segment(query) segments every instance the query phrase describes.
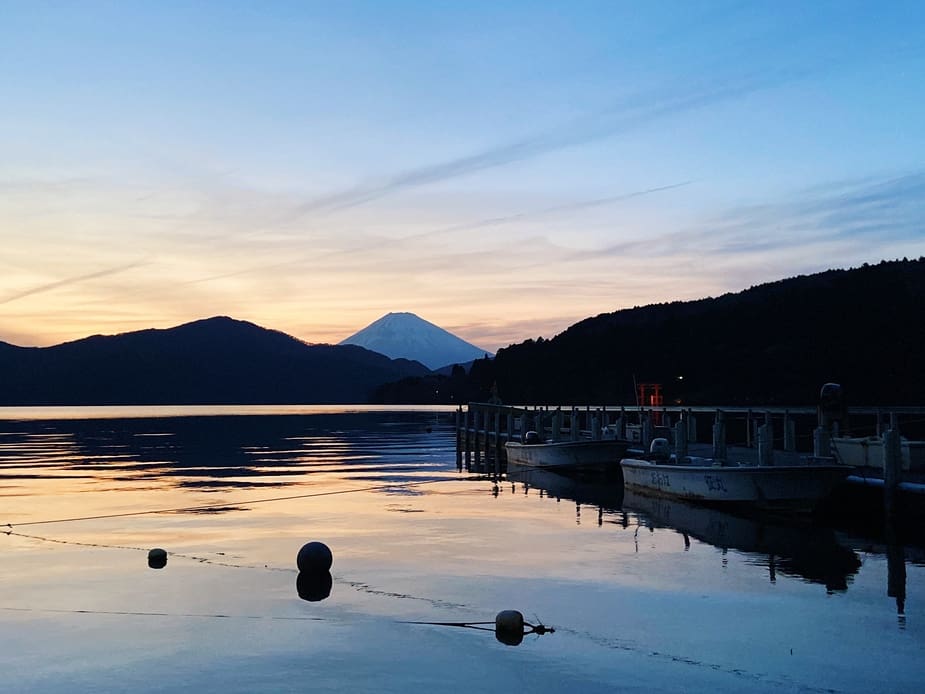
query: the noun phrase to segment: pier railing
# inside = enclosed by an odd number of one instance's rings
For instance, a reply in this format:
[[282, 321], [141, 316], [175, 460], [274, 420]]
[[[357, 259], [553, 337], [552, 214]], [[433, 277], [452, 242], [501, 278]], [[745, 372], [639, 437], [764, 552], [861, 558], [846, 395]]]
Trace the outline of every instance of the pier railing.
[[521, 441], [527, 431], [537, 431], [542, 438], [555, 441], [599, 438], [606, 435], [628, 440], [645, 449], [655, 437], [667, 438], [676, 454], [686, 455], [691, 446], [710, 444], [711, 457], [725, 459], [728, 447], [754, 448], [758, 464], [771, 464], [774, 457], [796, 456], [801, 453], [823, 457], [831, 454], [831, 436], [878, 436], [888, 429], [914, 437], [925, 436], [925, 407], [854, 407], [828, 417], [813, 407], [671, 406], [650, 407], [631, 405], [604, 406], [520, 405], [472, 402], [456, 410], [457, 462], [469, 468], [474, 460], [475, 466], [498, 469], [505, 461], [504, 444], [509, 441]]

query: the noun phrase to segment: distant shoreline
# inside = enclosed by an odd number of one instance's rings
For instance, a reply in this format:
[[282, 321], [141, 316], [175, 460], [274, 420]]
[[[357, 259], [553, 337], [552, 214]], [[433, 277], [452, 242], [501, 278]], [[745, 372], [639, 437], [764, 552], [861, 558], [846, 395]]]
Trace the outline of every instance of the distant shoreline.
[[242, 405], [70, 405], [0, 406], [0, 420], [34, 420], [148, 418], [159, 418], [201, 416], [233, 416], [306, 415], [393, 412], [454, 412], [457, 405], [388, 405], [354, 404], [274, 405]]

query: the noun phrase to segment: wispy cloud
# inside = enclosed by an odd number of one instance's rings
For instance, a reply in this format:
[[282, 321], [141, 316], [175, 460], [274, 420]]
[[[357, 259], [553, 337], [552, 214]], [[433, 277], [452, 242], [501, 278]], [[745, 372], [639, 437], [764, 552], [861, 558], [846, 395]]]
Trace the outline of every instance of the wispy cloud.
[[402, 241], [417, 240], [441, 234], [475, 230], [481, 228], [501, 225], [539, 218], [554, 214], [565, 212], [572, 212], [604, 206], [675, 189], [690, 185], [693, 181], [681, 182], [632, 192], [580, 201], [502, 216], [493, 217], [466, 223], [462, 223], [401, 238]]
[[553, 152], [587, 144], [623, 133], [641, 125], [682, 113], [789, 83], [808, 74], [807, 70], [778, 69], [744, 76], [719, 83], [658, 90], [648, 94], [633, 95], [611, 108], [544, 132], [468, 155], [398, 173], [391, 176], [318, 197], [299, 206], [290, 214], [290, 220], [312, 212], [328, 212], [352, 208], [401, 191], [448, 180], [534, 158]]
[[0, 299], [0, 304], [6, 304], [34, 295], [96, 279], [116, 274], [145, 265], [148, 260], [140, 260], [127, 264], [121, 265], [90, 273], [71, 277], [37, 286], [31, 288]]
[[[689, 252], [728, 254], [758, 253], [785, 248], [798, 248], [825, 242], [858, 242], [867, 244], [921, 239], [925, 233], [925, 172], [917, 171], [905, 175], [834, 182], [797, 192], [786, 199], [732, 209], [724, 214], [693, 227], [652, 237], [616, 243], [597, 250], [594, 254], [617, 255], [644, 253], [651, 255], [667, 255]], [[588, 254], [573, 254], [576, 259]]]

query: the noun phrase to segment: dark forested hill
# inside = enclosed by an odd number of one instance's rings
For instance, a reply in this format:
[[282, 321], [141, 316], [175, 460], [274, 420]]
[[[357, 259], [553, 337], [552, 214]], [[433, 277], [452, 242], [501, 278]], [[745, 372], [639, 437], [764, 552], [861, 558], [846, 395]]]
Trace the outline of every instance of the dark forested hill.
[[925, 403], [925, 259], [897, 261], [782, 280], [716, 298], [640, 307], [585, 319], [551, 340], [528, 341], [499, 351], [494, 361], [476, 361], [469, 379], [485, 398], [485, 385], [495, 382], [504, 401], [514, 403], [634, 403], [634, 381], [661, 383], [666, 391], [666, 404], [679, 401], [690, 404], [815, 404], [822, 383], [841, 382], [851, 404], [919, 404]]
[[164, 330], [146, 330], [112, 336], [96, 336], [47, 348], [24, 348], [0, 343], [0, 404], [185, 404], [340, 403], [367, 402], [373, 390], [385, 382], [430, 373], [424, 365], [406, 360], [393, 360], [357, 346], [309, 345], [283, 333], [224, 317], [215, 317]]

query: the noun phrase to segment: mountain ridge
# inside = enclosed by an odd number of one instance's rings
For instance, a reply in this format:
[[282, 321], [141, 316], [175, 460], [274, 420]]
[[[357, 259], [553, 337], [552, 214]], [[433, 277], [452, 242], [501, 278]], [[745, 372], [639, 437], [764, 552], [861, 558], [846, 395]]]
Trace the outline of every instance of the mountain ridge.
[[505, 402], [520, 404], [634, 404], [636, 383], [646, 382], [662, 384], [665, 404], [745, 406], [804, 406], [817, 404], [820, 385], [827, 382], [842, 383], [850, 404], [874, 406], [922, 405], [925, 388], [925, 371], [919, 365], [925, 353], [925, 257], [890, 261], [787, 278], [714, 297], [633, 307], [583, 319], [550, 339], [532, 339], [501, 349], [492, 360], [475, 360], [468, 375], [410, 377], [378, 389], [376, 399], [385, 402], [431, 401], [436, 393], [450, 402], [487, 401], [495, 390]]
[[373, 390], [383, 383], [404, 377], [430, 373], [424, 365], [407, 360], [394, 360], [358, 346], [311, 345], [284, 333], [220, 315], [164, 329], [153, 328], [113, 335], [95, 335], [48, 347], [15, 347], [11, 350], [0, 349], [0, 405], [61, 404], [304, 404], [367, 402]]

